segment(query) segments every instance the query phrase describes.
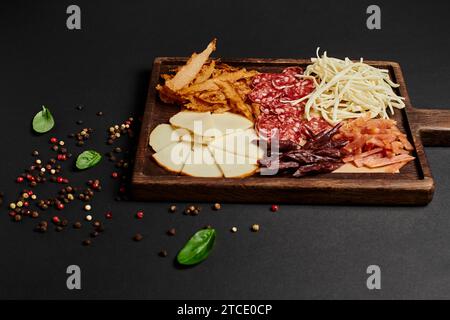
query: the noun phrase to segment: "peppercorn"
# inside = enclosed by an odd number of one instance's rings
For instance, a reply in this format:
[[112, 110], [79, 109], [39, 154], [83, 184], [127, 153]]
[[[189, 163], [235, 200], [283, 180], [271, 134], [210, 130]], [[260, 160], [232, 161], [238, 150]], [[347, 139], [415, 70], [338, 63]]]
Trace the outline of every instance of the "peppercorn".
[[161, 257], [167, 257], [168, 254], [166, 250], [162, 250], [157, 254]]
[[143, 238], [143, 236], [139, 233], [138, 233], [134, 235], [133, 240], [137, 242], [142, 240]]
[[136, 217], [139, 219], [142, 219], [144, 216], [144, 212], [143, 211], [139, 211], [136, 213]]
[[83, 123], [83, 121], [81, 120], [77, 120], [76, 123], [78, 125], [82, 125]]
[[117, 179], [119, 175], [117, 172], [113, 172], [111, 175], [112, 178]]
[[106, 219], [112, 219], [112, 212], [106, 212], [105, 215]]
[[238, 230], [238, 228], [234, 226], [234, 227], [231, 228], [231, 232], [234, 233], [236, 233]]
[[32, 156], [36, 156], [34, 157], [39, 156], [39, 152], [36, 150], [35, 149], [32, 153]]
[[97, 116], [103, 116], [103, 112], [99, 111], [98, 113], [97, 111]]
[[93, 219], [92, 215], [88, 215], [84, 218], [88, 221], [91, 221]]
[[97, 237], [99, 234], [97, 231], [93, 231], [95, 232], [90, 233], [90, 236], [93, 238]]
[[90, 246], [92, 242], [91, 241], [90, 239], [87, 239], [85, 240], [81, 243], [85, 246]]
[[91, 205], [87, 204], [84, 206], [84, 210], [86, 211], [90, 211], [92, 209]]
[[272, 212], [277, 212], [279, 209], [278, 205], [272, 205], [270, 209]]
[[33, 218], [38, 218], [39, 217], [39, 213], [36, 211], [32, 211], [31, 216]]
[[216, 211], [221, 209], [221, 205], [218, 203], [216, 203], [213, 205], [213, 209], [216, 210]]
[[22, 183], [24, 180], [24, 178], [22, 177], [17, 177], [16, 182], [18, 183]]
[[258, 232], [260, 229], [260, 228], [259, 224], [254, 224], [251, 226], [251, 230], [254, 232]]
[[170, 205], [169, 212], [174, 213], [176, 211], [177, 207], [174, 205], [172, 205], [171, 207]]
[[93, 221], [93, 225], [96, 229], [97, 228], [101, 226], [101, 222], [99, 221], [95, 221], [94, 223]]
[[78, 229], [80, 229], [82, 226], [81, 222], [77, 222], [79, 221], [75, 222], [73, 225], [73, 228]]
[[16, 214], [14, 217], [14, 219], [16, 222], [20, 222], [22, 220], [22, 216], [20, 214]]
[[168, 230], [167, 233], [169, 236], [174, 236], [176, 233], [176, 229], [174, 228], [172, 228]]

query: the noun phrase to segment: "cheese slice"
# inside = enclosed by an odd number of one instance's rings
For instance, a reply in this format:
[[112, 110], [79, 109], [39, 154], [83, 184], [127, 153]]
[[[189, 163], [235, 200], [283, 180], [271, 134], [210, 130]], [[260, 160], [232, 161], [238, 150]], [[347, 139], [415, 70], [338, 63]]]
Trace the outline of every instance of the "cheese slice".
[[190, 134], [188, 130], [180, 128], [177, 129], [172, 126], [168, 124], [160, 124], [152, 131], [149, 137], [149, 145], [157, 152], [163, 149], [172, 143], [180, 141], [181, 136], [186, 134]]
[[184, 128], [192, 132], [196, 135], [203, 136], [209, 136], [204, 133], [209, 132], [213, 125], [212, 117], [210, 112], [201, 112], [185, 111], [181, 111], [171, 117], [169, 121], [172, 125], [180, 128]]
[[216, 163], [211, 153], [207, 147], [201, 144], [197, 144], [193, 146], [193, 150], [190, 155], [187, 159], [182, 169], [181, 173], [191, 176], [198, 177], [215, 177], [219, 178], [223, 176], [222, 172]]
[[179, 173], [182, 169], [187, 159], [191, 155], [192, 151], [190, 144], [185, 142], [174, 142], [153, 155], [153, 157], [158, 164], [163, 167], [167, 170], [172, 172]]
[[258, 167], [256, 159], [252, 159], [241, 155], [237, 155], [220, 149], [216, 149], [212, 147], [208, 147], [212, 154], [216, 162], [223, 174], [227, 178], [241, 178], [249, 176], [253, 174], [257, 171]]
[[257, 145], [258, 136], [253, 128], [251, 128], [246, 130], [238, 129], [232, 133], [224, 136], [219, 137], [215, 139], [211, 142], [208, 145], [214, 148], [222, 150], [239, 155], [249, 158], [257, 159], [261, 159], [264, 154], [264, 150]]
[[188, 132], [189, 133], [185, 134], [181, 137], [181, 141], [190, 142], [188, 143], [197, 144], [207, 144], [212, 141], [213, 141], [213, 137], [205, 137], [193, 134]]
[[214, 136], [216, 137], [220, 135], [225, 135], [234, 132], [239, 129], [240, 130], [245, 130], [253, 127], [253, 122], [246, 118], [240, 115], [234, 113], [227, 112], [223, 113], [215, 113], [211, 115], [213, 126], [216, 132], [213, 133], [209, 136]]

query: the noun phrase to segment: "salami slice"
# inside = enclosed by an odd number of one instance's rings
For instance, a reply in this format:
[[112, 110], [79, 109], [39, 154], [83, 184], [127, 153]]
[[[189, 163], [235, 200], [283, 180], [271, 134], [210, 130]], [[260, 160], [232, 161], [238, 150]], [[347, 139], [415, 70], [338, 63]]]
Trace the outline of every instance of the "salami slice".
[[302, 143], [305, 138], [309, 137], [322, 128], [322, 124], [312, 123], [308, 126], [305, 126], [308, 122], [303, 119], [304, 111], [303, 112], [304, 103], [293, 105], [288, 101], [296, 100], [306, 96], [314, 90], [314, 85], [313, 81], [299, 77], [304, 71], [299, 67], [288, 67], [280, 73], [265, 73], [255, 76], [252, 81], [252, 92], [248, 95], [251, 101], [260, 105], [261, 114], [257, 120], [256, 127], [260, 134], [270, 140], [276, 134], [282, 140], [287, 140]]

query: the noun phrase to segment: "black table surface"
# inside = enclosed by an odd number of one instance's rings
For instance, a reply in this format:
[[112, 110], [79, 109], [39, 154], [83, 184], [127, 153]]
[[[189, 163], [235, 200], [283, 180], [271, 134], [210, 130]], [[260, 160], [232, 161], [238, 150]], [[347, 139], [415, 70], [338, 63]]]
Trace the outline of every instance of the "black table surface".
[[[18, 224], [10, 222], [6, 205], [22, 188], [13, 181], [33, 160], [29, 153], [35, 149], [49, 155], [49, 136], [64, 137], [82, 127], [75, 123], [79, 119], [96, 130], [86, 146], [104, 152], [111, 148], [105, 144], [106, 128], [131, 116], [142, 115], [153, 58], [159, 56], [186, 56], [201, 49], [214, 37], [218, 38], [217, 57], [260, 57], [305, 58], [313, 56], [318, 45], [332, 56], [397, 61], [401, 63], [413, 105], [417, 107], [449, 108], [450, 63], [448, 2], [378, 1], [382, 15], [382, 29], [371, 31], [366, 28], [366, 9], [372, 1], [75, 1], [81, 8], [82, 30], [70, 31], [66, 28], [66, 9], [72, 1], [7, 1], [0, 2], [0, 66], [1, 150], [0, 190], [6, 193], [0, 221], [0, 298], [67, 299], [93, 298], [190, 299], [411, 298], [450, 298], [450, 219], [449, 215], [450, 149], [427, 147], [426, 151], [436, 182], [436, 191], [433, 202], [425, 207], [281, 206], [277, 213], [272, 213], [267, 205], [224, 204], [222, 210], [216, 212], [209, 209], [211, 204], [201, 204], [203, 211], [196, 217], [167, 213], [168, 203], [119, 202], [113, 200], [119, 183], [109, 178], [114, 166], [106, 161], [99, 166], [85, 172], [67, 171], [73, 182], [79, 184], [94, 176], [103, 181], [103, 190], [92, 201], [94, 217], [103, 219], [104, 212], [111, 210], [114, 216], [106, 225], [106, 231], [87, 248], [80, 244], [88, 235], [88, 228], [41, 234], [32, 231], [36, 221], [26, 219]], [[176, 253], [193, 232], [208, 224], [216, 227], [218, 235], [215, 249], [207, 261], [193, 268], [179, 269], [174, 262]], [[31, 134], [30, 120], [43, 103], [52, 110], [57, 123], [52, 133], [41, 136]], [[82, 290], [67, 290], [66, 285], [66, 267], [77, 264], [82, 270]], [[366, 267], [377, 264], [381, 269], [382, 290], [369, 291], [366, 286]], [[60, 213], [73, 221], [84, 217], [79, 201]], [[82, 149], [66, 138], [69, 150], [76, 154]], [[260, 233], [251, 233], [248, 228], [255, 222], [261, 225]], [[44, 193], [57, 188], [48, 184], [35, 190]], [[145, 210], [145, 219], [137, 220], [134, 216], [137, 210]], [[138, 244], [131, 239], [138, 231], [145, 238]], [[168, 237], [164, 232], [173, 227], [177, 229], [176, 237]], [[159, 258], [158, 253], [162, 248], [168, 251], [168, 258]], [[233, 225], [240, 229], [235, 235], [228, 231]], [[96, 117], [96, 111], [104, 111], [104, 117]], [[84, 105], [84, 111], [75, 110], [78, 105]]]

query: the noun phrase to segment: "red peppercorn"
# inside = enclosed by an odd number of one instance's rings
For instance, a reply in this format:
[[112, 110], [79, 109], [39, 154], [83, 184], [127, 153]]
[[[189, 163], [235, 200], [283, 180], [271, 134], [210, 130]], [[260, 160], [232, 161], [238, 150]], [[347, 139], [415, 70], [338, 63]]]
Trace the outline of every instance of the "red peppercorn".
[[16, 212], [12, 211], [10, 211], [9, 214], [10, 217], [14, 217], [16, 214]]
[[273, 212], [277, 212], [279, 209], [278, 205], [272, 205], [270, 210]]
[[111, 175], [111, 177], [115, 179], [118, 178], [119, 174], [117, 172], [113, 172]]
[[57, 216], [53, 216], [52, 221], [54, 222], [52, 223], [59, 224], [60, 222], [60, 218]]
[[119, 188], [119, 192], [121, 193], [125, 193], [126, 192], [126, 188], [122, 186], [122, 187]]
[[29, 207], [29, 202], [25, 201], [23, 204], [24, 207]]
[[63, 181], [64, 184], [68, 184], [69, 182], [70, 181], [66, 178], [64, 178]]
[[61, 177], [57, 177], [57, 181], [58, 183], [62, 183], [64, 179]]
[[24, 180], [24, 178], [22, 177], [17, 177], [16, 182], [18, 183], [22, 183]]
[[28, 190], [30, 191], [27, 191], [28, 195], [30, 196], [34, 194], [32, 190]]
[[55, 144], [58, 142], [58, 139], [54, 137], [53, 136], [50, 140], [50, 143]]
[[106, 212], [105, 215], [106, 219], [112, 219], [112, 212]]
[[62, 203], [58, 203], [57, 206], [58, 211], [59, 210], [63, 210], [64, 208], [64, 204]]
[[142, 219], [144, 216], [144, 212], [143, 211], [139, 211], [136, 213], [136, 217], [139, 219]]

